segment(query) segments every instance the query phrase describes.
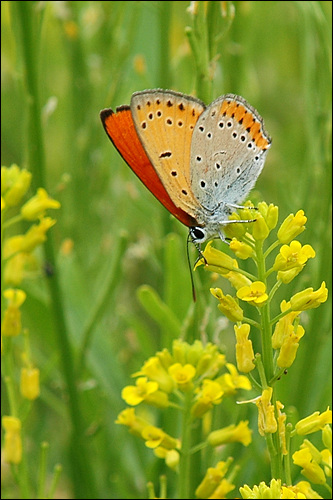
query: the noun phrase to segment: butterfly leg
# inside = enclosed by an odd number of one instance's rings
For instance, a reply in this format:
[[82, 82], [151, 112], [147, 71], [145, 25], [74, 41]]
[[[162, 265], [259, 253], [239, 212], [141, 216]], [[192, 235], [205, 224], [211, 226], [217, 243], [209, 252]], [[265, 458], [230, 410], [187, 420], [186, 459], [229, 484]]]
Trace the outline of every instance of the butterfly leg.
[[247, 207], [234, 204], [227, 203], [226, 206], [231, 208], [238, 209], [249, 209], [258, 210], [258, 208], [257, 207], [245, 206]]

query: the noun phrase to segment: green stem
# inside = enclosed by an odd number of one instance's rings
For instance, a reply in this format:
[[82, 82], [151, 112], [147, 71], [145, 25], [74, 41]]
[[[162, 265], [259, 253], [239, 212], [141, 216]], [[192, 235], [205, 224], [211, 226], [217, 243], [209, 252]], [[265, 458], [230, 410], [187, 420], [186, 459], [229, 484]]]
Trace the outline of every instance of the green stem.
[[44, 441], [41, 445], [40, 467], [39, 475], [38, 480], [38, 490], [37, 497], [38, 499], [42, 499], [46, 497], [45, 488], [47, 464], [47, 457], [49, 449], [49, 443], [45, 442]]
[[207, 25], [207, 20], [205, 14], [205, 7], [204, 2], [197, 2], [195, 8], [194, 6], [195, 11], [192, 15], [193, 23], [193, 27], [187, 29], [186, 31], [193, 54], [196, 68], [196, 74], [197, 80], [196, 82], [197, 96], [205, 102], [210, 103], [212, 96], [212, 81], [210, 77], [210, 62], [209, 43]]
[[60, 475], [62, 471], [62, 466], [59, 464], [57, 464], [54, 468], [53, 476], [51, 484], [47, 497], [49, 499], [53, 499], [55, 494], [56, 489], [59, 481]]
[[[262, 361], [265, 374], [266, 381], [272, 381], [274, 374], [274, 366], [272, 342], [272, 328], [270, 318], [270, 301], [278, 286], [272, 288], [272, 290], [266, 303], [260, 308], [261, 322]], [[270, 455], [271, 467], [271, 472], [272, 478], [281, 478], [282, 474], [282, 459], [278, 431], [273, 434], [266, 434], [266, 441]], [[266, 276], [265, 257], [263, 251], [263, 241], [256, 241], [256, 249], [258, 268], [258, 274], [259, 280], [263, 282], [267, 288]], [[275, 392], [273, 387], [272, 403], [276, 409], [276, 397]]]
[[191, 490], [191, 464], [192, 432], [192, 420], [190, 412], [193, 394], [191, 390], [185, 393], [182, 427], [182, 443], [179, 468], [179, 477], [178, 494], [177, 498], [182, 499], [187, 499], [192, 498], [190, 488]]
[[[271, 338], [272, 336], [270, 320], [270, 304], [269, 299], [266, 304], [262, 306], [259, 310], [261, 318], [261, 326], [262, 358], [266, 376], [266, 380], [272, 379], [274, 372], [272, 342]], [[265, 261], [263, 253], [263, 245], [262, 241], [256, 241], [256, 251], [258, 262], [258, 276], [259, 280], [263, 282], [267, 286], [266, 280], [266, 276]]]

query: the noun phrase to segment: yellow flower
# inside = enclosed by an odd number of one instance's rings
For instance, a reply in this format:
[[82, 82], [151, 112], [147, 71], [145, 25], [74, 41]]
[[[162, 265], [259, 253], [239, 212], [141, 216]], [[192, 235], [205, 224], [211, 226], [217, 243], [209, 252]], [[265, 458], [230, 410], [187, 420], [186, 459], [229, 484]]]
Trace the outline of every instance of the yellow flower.
[[289, 324], [288, 331], [284, 337], [277, 360], [277, 365], [282, 368], [287, 368], [291, 366], [295, 359], [296, 355], [299, 345], [299, 341], [303, 336], [305, 332], [304, 328], [300, 325], [293, 327], [294, 326]]
[[4, 246], [4, 257], [8, 258], [16, 253], [21, 252], [28, 253], [41, 244], [46, 240], [46, 233], [56, 222], [55, 220], [49, 217], [45, 217], [40, 220], [39, 225], [33, 224], [30, 228], [25, 235], [17, 235], [7, 239]]
[[326, 424], [332, 424], [332, 412], [328, 406], [327, 410], [322, 413], [317, 411], [305, 418], [301, 420], [297, 423], [295, 427], [297, 434], [302, 435], [306, 435], [315, 432], [324, 428]]
[[121, 395], [125, 402], [130, 405], [135, 406], [139, 404], [144, 401], [149, 404], [162, 408], [166, 408], [169, 404], [167, 394], [163, 392], [158, 390], [158, 383], [154, 381], [148, 381], [147, 377], [141, 377], [136, 380], [136, 386], [128, 386], [123, 389]]
[[19, 464], [22, 459], [22, 450], [21, 427], [21, 422], [18, 418], [11, 416], [2, 416], [2, 425], [5, 431], [4, 440], [3, 454], [5, 462], [15, 464]]
[[252, 282], [251, 281], [251, 280], [242, 274], [236, 271], [230, 271], [230, 272], [222, 276], [227, 279], [233, 287], [237, 290], [245, 286], [250, 286]]
[[21, 370], [20, 391], [23, 397], [29, 400], [35, 400], [40, 395], [39, 374], [40, 374], [39, 369], [35, 368], [22, 368]]
[[223, 444], [234, 442], [241, 442], [244, 446], [248, 446], [251, 442], [252, 438], [251, 437], [252, 430], [248, 429], [248, 421], [241, 421], [237, 426], [233, 424], [218, 430], [212, 432], [208, 435], [207, 440], [210, 446], [214, 447], [219, 446]]
[[259, 281], [255, 281], [249, 286], [245, 286], [241, 288], [237, 291], [237, 297], [244, 301], [245, 301], [253, 305], [260, 306], [264, 304], [268, 300], [268, 296], [266, 292], [266, 286], [263, 282]]
[[30, 186], [32, 174], [25, 169], [21, 169], [15, 164], [8, 168], [6, 167], [1, 167], [1, 192], [2, 192], [4, 201], [7, 207], [17, 206], [20, 202], [28, 190]]
[[215, 467], [209, 467], [203, 479], [197, 488], [195, 492], [196, 498], [206, 499], [210, 497], [216, 489], [224, 477], [228, 469], [229, 463], [220, 460]]
[[303, 447], [303, 448], [295, 452], [292, 456], [294, 464], [302, 467], [301, 473], [311, 482], [315, 484], [326, 484], [326, 478], [324, 472], [319, 465], [313, 458], [311, 451], [308, 447]]
[[272, 387], [268, 387], [267, 389], [264, 389], [261, 396], [254, 401], [258, 409], [258, 429], [261, 436], [265, 436], [265, 434], [270, 433], [275, 433], [277, 430], [277, 422], [275, 417], [274, 406], [270, 403], [273, 391]]
[[323, 427], [322, 432], [322, 439], [323, 443], [330, 451], [332, 454], [332, 429], [330, 425], [327, 424]]
[[3, 292], [4, 297], [9, 301], [8, 306], [4, 312], [4, 316], [1, 327], [2, 333], [5, 336], [16, 336], [20, 334], [22, 326], [21, 323], [21, 314], [20, 307], [26, 299], [26, 295], [25, 292], [19, 289], [8, 289]]
[[257, 215], [256, 213], [256, 218], [255, 222], [253, 222], [252, 230], [252, 234], [255, 240], [263, 240], [267, 238], [270, 232], [265, 220], [265, 219], [259, 212]]
[[234, 329], [236, 337], [236, 356], [237, 366], [238, 370], [242, 372], [247, 373], [255, 368], [254, 362], [253, 364], [254, 355], [252, 343], [248, 338], [250, 331], [250, 325], [245, 323], [240, 326], [235, 325]]
[[141, 438], [143, 429], [146, 428], [149, 423], [141, 417], [136, 416], [134, 408], [127, 408], [120, 413], [116, 419], [115, 423], [122, 425], [128, 426], [130, 432], [134, 435]]
[[315, 252], [310, 245], [306, 245], [302, 246], [300, 242], [293, 240], [288, 247], [288, 245], [284, 245], [280, 248], [280, 252], [276, 257], [273, 269], [278, 272], [277, 278], [284, 283], [289, 283], [304, 267], [308, 259], [315, 257]]
[[184, 365], [184, 366], [179, 363], [176, 363], [170, 366], [168, 371], [170, 375], [176, 383], [179, 389], [186, 391], [192, 388], [192, 380], [196, 373], [196, 371], [193, 365], [189, 364]]
[[293, 240], [297, 236], [302, 233], [305, 229], [305, 224], [307, 220], [304, 214], [304, 210], [299, 210], [294, 217], [292, 213], [284, 220], [279, 229], [277, 235], [280, 242], [284, 244], [287, 244]]
[[220, 384], [223, 391], [225, 395], [235, 394], [237, 388], [238, 389], [251, 390], [251, 384], [247, 376], [239, 375], [235, 366], [230, 363], [226, 363], [226, 366], [230, 373], [223, 374], [215, 380]]
[[268, 206], [266, 202], [262, 202], [258, 203], [258, 209], [260, 213], [264, 218], [266, 222], [268, 229], [271, 230], [275, 228], [277, 224], [278, 220], [278, 207], [272, 204], [272, 203]]
[[175, 449], [168, 450], [168, 449], [161, 447], [163, 446], [159, 446], [156, 448], [154, 448], [154, 454], [159, 458], [160, 458], [164, 459], [167, 466], [171, 469], [177, 471], [179, 463], [180, 457], [180, 456], [179, 452]]
[[212, 247], [212, 241], [209, 241], [206, 246], [203, 252], [203, 258], [199, 260], [195, 267], [195, 269], [200, 265], [205, 265], [205, 269], [224, 275], [228, 273], [231, 270], [238, 267], [237, 261], [226, 254]]
[[323, 281], [320, 288], [314, 292], [312, 287], [304, 290], [295, 294], [290, 300], [290, 306], [293, 311], [302, 311], [318, 307], [327, 300], [328, 294], [328, 290], [324, 281]]
[[[229, 216], [229, 220], [233, 220], [236, 222], [233, 224], [229, 224], [225, 225], [223, 229], [226, 236], [230, 238], [234, 238], [241, 239], [243, 235], [244, 236], [246, 232], [248, 227], [248, 223], [238, 223], [239, 221], [244, 220], [250, 220], [256, 218], [252, 215], [256, 213], [254, 212], [256, 211], [252, 210], [252, 214], [249, 215], [249, 217], [242, 217], [238, 214], [234, 212]], [[250, 212], [250, 210], [247, 211]]]
[[[295, 492], [295, 493], [299, 493], [304, 495], [304, 498], [311, 499], [322, 499], [322, 498], [317, 492], [312, 489], [310, 483], [306, 481], [300, 481], [294, 486]], [[302, 497], [297, 497], [300, 498]]]
[[179, 448], [179, 440], [176, 439], [170, 436], [161, 429], [152, 425], [147, 425], [142, 431], [141, 435], [144, 440], [147, 447], [152, 449], [156, 448], [160, 446], [164, 448], [169, 449]]
[[24, 219], [32, 221], [44, 216], [46, 209], [57, 209], [61, 206], [59, 202], [49, 197], [45, 189], [38, 187], [37, 194], [25, 203], [21, 209], [21, 214]]
[[230, 491], [234, 490], [235, 486], [230, 481], [225, 478], [224, 478], [217, 487], [214, 491], [213, 494], [208, 497], [210, 499], [223, 499], [228, 497], [226, 496]]
[[219, 383], [208, 379], [204, 379], [201, 389], [198, 390], [198, 395], [196, 401], [191, 410], [191, 412], [194, 417], [200, 418], [209, 410], [215, 405], [219, 404], [222, 400], [223, 392]]
[[[290, 326], [292, 326], [295, 319], [300, 313], [300, 311], [292, 311], [279, 320], [276, 325], [272, 337], [272, 345], [273, 349], [277, 349], [281, 348], [285, 337], [289, 334], [289, 330]], [[290, 303], [283, 300], [280, 305], [281, 312], [284, 312], [290, 309]]]
[[254, 250], [253, 247], [234, 238], [233, 238], [231, 242], [230, 243], [230, 248], [235, 254], [238, 258], [245, 260], [252, 256], [254, 254]]
[[243, 317], [243, 311], [238, 304], [234, 298], [229, 295], [224, 295], [220, 288], [211, 288], [210, 291], [214, 297], [218, 299], [220, 303], [219, 303], [218, 307], [221, 312], [230, 320], [235, 322], [242, 321]]
[[144, 364], [140, 371], [133, 375], [143, 375], [147, 376], [151, 380], [157, 382], [160, 389], [165, 392], [169, 393], [173, 390], [175, 386], [174, 382], [172, 378], [169, 374], [167, 370], [161, 362], [160, 357], [155, 356], [148, 359]]
[[281, 402], [277, 400], [276, 402], [276, 406], [278, 417], [278, 428], [281, 451], [283, 455], [287, 455], [288, 453], [286, 445], [286, 424], [285, 426], [287, 416], [286, 415], [286, 414], [281, 411], [284, 407], [284, 406]]

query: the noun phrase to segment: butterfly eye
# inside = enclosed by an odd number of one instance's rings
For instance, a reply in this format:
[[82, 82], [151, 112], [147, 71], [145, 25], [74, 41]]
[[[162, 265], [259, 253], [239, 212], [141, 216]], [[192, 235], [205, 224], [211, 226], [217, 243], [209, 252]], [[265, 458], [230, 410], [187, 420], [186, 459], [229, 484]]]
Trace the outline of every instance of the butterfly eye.
[[206, 234], [203, 228], [197, 227], [191, 227], [190, 230], [190, 234], [193, 243], [200, 243], [206, 240]]

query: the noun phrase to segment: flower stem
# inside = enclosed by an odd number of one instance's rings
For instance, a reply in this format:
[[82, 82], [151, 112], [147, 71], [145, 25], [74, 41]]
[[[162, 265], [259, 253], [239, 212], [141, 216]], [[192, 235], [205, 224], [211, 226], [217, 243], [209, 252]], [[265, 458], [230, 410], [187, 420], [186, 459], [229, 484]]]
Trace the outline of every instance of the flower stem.
[[182, 443], [180, 459], [179, 472], [178, 499], [185, 499], [192, 498], [191, 493], [191, 464], [192, 432], [192, 420], [190, 412], [192, 397], [193, 396], [192, 391], [188, 391], [185, 395], [182, 428]]

